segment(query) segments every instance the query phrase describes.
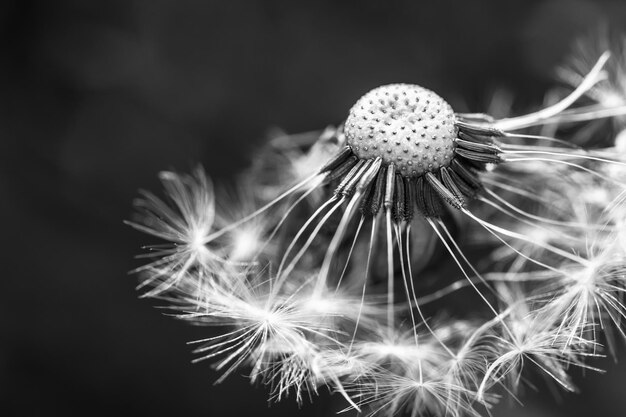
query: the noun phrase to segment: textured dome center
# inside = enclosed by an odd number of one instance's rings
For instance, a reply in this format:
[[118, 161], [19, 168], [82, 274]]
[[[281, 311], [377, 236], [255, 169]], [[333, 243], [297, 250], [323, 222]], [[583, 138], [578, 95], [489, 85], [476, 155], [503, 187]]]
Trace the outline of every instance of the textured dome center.
[[449, 164], [453, 156], [457, 131], [454, 112], [448, 103], [436, 94], [429, 90], [416, 85], [406, 84], [392, 84], [379, 87], [370, 91], [360, 98], [352, 108], [345, 124], [345, 132], [347, 143], [359, 158], [364, 159], [382, 158], [384, 164], [394, 163], [398, 173], [408, 177], [415, 177], [429, 171], [434, 171]]

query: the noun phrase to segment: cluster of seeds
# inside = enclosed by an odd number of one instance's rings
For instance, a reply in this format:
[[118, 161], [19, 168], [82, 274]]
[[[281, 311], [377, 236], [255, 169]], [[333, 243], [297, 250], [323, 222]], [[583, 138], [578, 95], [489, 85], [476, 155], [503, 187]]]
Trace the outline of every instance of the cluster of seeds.
[[[276, 401], [293, 392], [299, 402], [326, 386], [344, 396], [350, 407], [366, 413], [387, 415], [481, 417], [498, 398], [490, 393], [496, 386], [514, 394], [529, 363], [565, 390], [575, 390], [567, 371], [575, 366], [590, 368], [584, 361], [602, 351], [601, 328], [609, 349], [616, 344], [613, 334], [625, 336], [626, 301], [626, 162], [615, 148], [586, 150], [555, 138], [518, 131], [557, 122], [597, 120], [602, 111], [624, 115], [626, 107], [568, 107], [601, 79], [605, 53], [573, 92], [558, 103], [533, 113], [499, 120], [483, 114], [455, 114], [449, 104], [430, 90], [411, 84], [394, 84], [373, 89], [356, 102], [343, 126], [308, 142], [271, 143], [266, 156], [237, 182], [242, 194], [253, 200], [230, 200], [226, 193], [216, 193], [201, 168], [192, 175], [162, 174], [166, 200], [145, 192], [136, 204], [141, 216], [131, 226], [167, 242], [150, 247], [150, 263], [139, 268], [146, 296], [168, 301], [177, 316], [194, 324], [226, 328], [218, 335], [197, 341], [198, 360], [217, 360], [216, 369], [223, 373], [218, 381], [248, 365], [251, 380], [268, 384]], [[294, 184], [279, 194], [267, 190], [278, 172], [288, 174], [275, 181]], [[584, 198], [600, 190], [604, 197]], [[449, 262], [431, 262], [441, 255]], [[479, 252], [468, 245], [484, 244]], [[437, 244], [444, 253], [434, 256]], [[456, 275], [447, 265], [457, 265]]]

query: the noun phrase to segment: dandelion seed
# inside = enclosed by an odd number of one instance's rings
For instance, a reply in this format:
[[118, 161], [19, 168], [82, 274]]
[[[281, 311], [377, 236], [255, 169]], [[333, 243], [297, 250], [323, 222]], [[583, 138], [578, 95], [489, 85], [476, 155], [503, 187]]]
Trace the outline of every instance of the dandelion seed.
[[370, 381], [363, 381], [356, 385], [347, 387], [350, 391], [354, 390], [355, 394], [359, 399], [358, 403], [360, 407], [368, 406], [371, 411], [368, 415], [378, 415], [393, 416], [405, 412], [413, 417], [423, 415], [445, 415], [460, 417], [465, 415], [474, 416], [480, 415], [472, 406], [471, 402], [466, 399], [472, 395], [465, 387], [455, 386], [442, 380], [421, 378], [417, 375], [406, 376], [396, 375], [389, 372], [381, 371]]
[[[576, 366], [593, 369], [583, 362], [584, 357], [596, 355], [590, 352], [598, 345], [577, 335], [568, 328], [559, 327], [558, 319], [546, 311], [534, 308], [531, 301], [526, 299], [519, 287], [510, 284], [507, 288], [502, 285], [500, 294], [505, 297], [508, 308], [503, 314], [504, 322], [491, 321], [494, 327], [485, 326], [480, 330], [488, 329], [492, 332], [485, 337], [497, 348], [497, 355], [487, 368], [478, 391], [478, 399], [482, 398], [488, 387], [507, 378], [510, 386], [515, 391], [520, 383], [522, 370], [526, 361], [538, 368], [546, 376], [566, 390], [575, 392], [575, 388], [571, 382], [567, 371], [570, 366]], [[505, 322], [509, 331], [500, 333], [496, 327]]]
[[312, 313], [309, 309], [301, 309], [300, 294], [304, 289], [293, 288], [289, 294], [272, 294], [269, 281], [261, 279], [262, 275], [251, 277], [247, 274], [239, 274], [238, 284], [226, 289], [217, 284], [209, 283], [203, 288], [204, 296], [200, 298], [194, 293], [185, 300], [190, 307], [187, 313], [180, 317], [199, 324], [209, 324], [230, 325], [234, 330], [214, 338], [193, 342], [203, 344], [195, 351], [201, 355], [200, 360], [222, 357], [217, 369], [226, 369], [224, 376], [228, 375], [249, 358], [254, 357], [253, 374], [268, 364], [274, 362], [272, 358], [279, 354], [290, 355], [311, 350], [311, 342], [306, 335], [324, 343], [335, 343], [335, 329], [326, 326], [324, 318], [327, 313]]
[[[553, 315], [553, 320], [559, 323], [558, 329], [560, 334], [564, 334], [568, 340], [573, 340], [577, 337], [587, 337], [593, 342], [598, 342], [596, 325], [603, 330], [609, 339], [609, 346], [615, 349], [615, 342], [611, 337], [612, 329], [618, 331], [626, 339], [622, 324], [626, 314], [626, 307], [624, 303], [624, 294], [626, 290], [626, 256], [612, 235], [607, 242], [596, 241], [588, 250], [589, 263], [585, 266], [577, 265], [563, 265], [561, 269], [562, 273], [554, 277], [551, 284], [547, 284], [538, 291], [551, 298], [550, 302], [542, 308], [545, 313]], [[607, 319], [613, 326], [607, 326]]]
[[386, 329], [379, 329], [376, 335], [368, 335], [367, 339], [359, 341], [353, 344], [353, 354], [368, 363], [374, 364], [382, 368], [392, 370], [396, 373], [410, 372], [417, 369], [420, 374], [431, 377], [437, 375], [441, 363], [445, 361], [449, 355], [431, 335], [427, 333], [416, 334], [416, 330], [412, 329], [402, 334], [393, 335], [393, 331]]
[[156, 259], [135, 271], [144, 274], [145, 278], [141, 286], [151, 285], [155, 287], [147, 295], [155, 295], [177, 284], [187, 276], [190, 271], [197, 270], [200, 280], [209, 279], [219, 267], [222, 260], [219, 255], [209, 250], [205, 245], [205, 238], [213, 231], [215, 216], [215, 199], [212, 185], [201, 168], [197, 168], [193, 175], [181, 175], [171, 172], [161, 172], [160, 178], [166, 190], [168, 200], [164, 201], [149, 192], [143, 192], [143, 198], [136, 200], [135, 205], [141, 214], [137, 222], [126, 222], [132, 227], [168, 242], [164, 245], [149, 246], [150, 252], [147, 257]]

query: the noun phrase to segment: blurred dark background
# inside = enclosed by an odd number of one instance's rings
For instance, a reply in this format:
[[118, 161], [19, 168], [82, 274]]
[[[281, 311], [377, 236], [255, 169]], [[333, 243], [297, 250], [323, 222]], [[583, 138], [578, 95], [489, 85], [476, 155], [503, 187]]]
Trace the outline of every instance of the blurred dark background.
[[[517, 109], [541, 102], [545, 90], [554, 83], [554, 67], [565, 57], [572, 41], [600, 24], [626, 30], [626, 4], [622, 1], [555, 0], [547, 1], [340, 1], [80, 0], [1, 1], [0, 6], [0, 219], [1, 263], [0, 340], [0, 416], [112, 415], [255, 416], [331, 415], [344, 404], [326, 395], [299, 410], [293, 399], [268, 408], [266, 390], [235, 374], [222, 385], [212, 386], [216, 376], [209, 364], [192, 365], [189, 341], [207, 334], [164, 316], [150, 301], [137, 299], [136, 278], [126, 272], [140, 264], [133, 258], [146, 238], [121, 223], [132, 214], [131, 201], [139, 187], [158, 190], [157, 171], [170, 168], [185, 170], [201, 162], [216, 179], [227, 180], [247, 165], [271, 128], [279, 127], [290, 133], [322, 128], [341, 121], [354, 101], [368, 89], [390, 82], [411, 82], [431, 88], [449, 100], [457, 110], [483, 111], [492, 93], [501, 87], [513, 91]], [[626, 415], [626, 367], [608, 360], [597, 363], [609, 372], [578, 378], [582, 395], [565, 395], [559, 404], [548, 392], [525, 394], [525, 408], [498, 407], [493, 416], [592, 416], [620, 417]]]

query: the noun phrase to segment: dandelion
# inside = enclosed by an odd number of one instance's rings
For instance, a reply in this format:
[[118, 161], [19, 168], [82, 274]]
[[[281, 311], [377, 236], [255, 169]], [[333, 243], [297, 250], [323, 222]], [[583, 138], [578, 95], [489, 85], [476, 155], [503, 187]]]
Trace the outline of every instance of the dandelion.
[[[139, 268], [148, 295], [169, 302], [181, 320], [222, 329], [219, 335], [195, 341], [197, 360], [214, 360], [222, 380], [239, 368], [249, 367], [251, 381], [269, 385], [272, 400], [280, 400], [293, 394], [298, 402], [314, 396], [322, 386], [341, 394], [354, 410], [391, 416], [404, 410], [413, 415], [479, 415], [477, 407], [488, 407], [499, 398], [492, 391], [496, 385], [515, 393], [527, 363], [568, 391], [574, 389], [567, 373], [569, 366], [592, 368], [584, 362], [602, 350], [596, 328], [622, 330], [624, 281], [624, 160], [611, 149], [585, 150], [561, 139], [519, 132], [548, 124], [591, 121], [626, 113], [623, 103], [604, 101], [590, 107], [572, 107], [581, 97], [599, 92], [609, 54], [605, 52], [577, 82], [571, 94], [552, 105], [525, 115], [497, 119], [485, 114], [457, 114], [443, 98], [426, 88], [409, 84], [390, 84], [373, 89], [356, 101], [344, 123], [319, 135], [277, 136], [239, 181], [240, 189], [232, 195], [215, 190], [200, 168], [191, 175], [162, 173], [166, 200], [144, 192], [137, 205], [142, 215], [129, 225], [169, 243], [150, 247], [149, 263]], [[474, 308], [463, 317], [441, 314], [434, 307], [465, 288], [473, 289], [468, 298]], [[495, 249], [479, 263], [464, 244], [464, 234]], [[428, 261], [438, 248], [444, 252], [448, 285]]]

